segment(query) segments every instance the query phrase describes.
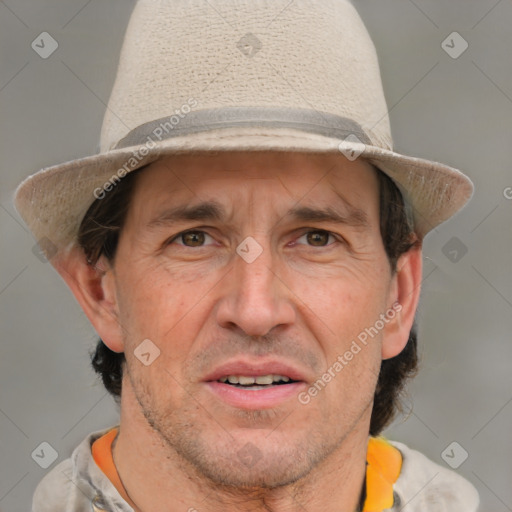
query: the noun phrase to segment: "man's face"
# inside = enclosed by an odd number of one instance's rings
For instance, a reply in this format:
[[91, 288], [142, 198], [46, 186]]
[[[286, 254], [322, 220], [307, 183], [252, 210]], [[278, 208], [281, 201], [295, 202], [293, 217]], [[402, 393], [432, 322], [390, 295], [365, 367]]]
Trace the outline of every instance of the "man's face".
[[[368, 432], [374, 391], [381, 361], [381, 345], [386, 335], [387, 324], [355, 353], [353, 343], [364, 330], [374, 326], [396, 299], [394, 281], [379, 232], [379, 191], [375, 170], [362, 160], [351, 162], [338, 155], [263, 152], [259, 153], [228, 153], [216, 156], [180, 156], [158, 161], [141, 172], [119, 243], [114, 269], [118, 317], [124, 333], [124, 347], [127, 363], [123, 387], [160, 437], [201, 473], [216, 482], [239, 486], [272, 486], [290, 483], [305, 475], [337, 449], [354, 432]], [[133, 353], [145, 339], [160, 349], [160, 355], [147, 367]], [[261, 384], [245, 387], [235, 379], [239, 377], [260, 377]], [[308, 391], [330, 369], [331, 379], [325, 379], [316, 394]], [[269, 375], [283, 375], [289, 383], [266, 384]], [[316, 213], [318, 209], [339, 216], [339, 222]], [[352, 347], [353, 359], [334, 365]]]

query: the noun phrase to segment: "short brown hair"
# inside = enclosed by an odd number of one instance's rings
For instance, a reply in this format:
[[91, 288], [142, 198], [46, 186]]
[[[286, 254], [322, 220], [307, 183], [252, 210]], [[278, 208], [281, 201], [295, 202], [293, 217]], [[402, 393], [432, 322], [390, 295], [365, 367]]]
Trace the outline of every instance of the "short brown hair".
[[[102, 254], [112, 263], [114, 263], [119, 236], [124, 224], [136, 183], [137, 177], [144, 167], [135, 171], [127, 174], [105, 198], [95, 200], [86, 213], [79, 228], [78, 242], [84, 251], [89, 264], [94, 266]], [[400, 395], [408, 378], [416, 375], [418, 363], [416, 327], [415, 324], [410, 333], [407, 344], [399, 355], [382, 361], [375, 393], [369, 434], [376, 437], [391, 422], [397, 411], [401, 410]], [[379, 184], [380, 232], [392, 272], [396, 272], [396, 265], [399, 257], [418, 243], [408, 220], [402, 195], [393, 181], [383, 172], [376, 168]], [[92, 367], [102, 379], [104, 386], [119, 404], [122, 388], [122, 380], [125, 358], [124, 354], [111, 351], [100, 339], [91, 355]]]

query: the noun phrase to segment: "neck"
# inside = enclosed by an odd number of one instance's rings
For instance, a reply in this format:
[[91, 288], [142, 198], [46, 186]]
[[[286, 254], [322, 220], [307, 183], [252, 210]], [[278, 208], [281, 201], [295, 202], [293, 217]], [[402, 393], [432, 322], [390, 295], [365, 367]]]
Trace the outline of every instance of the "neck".
[[354, 428], [345, 438], [337, 450], [316, 466], [305, 476], [292, 484], [276, 488], [262, 488], [252, 487], [236, 488], [220, 485], [201, 474], [186, 460], [181, 457], [148, 423], [143, 415], [130, 387], [123, 384], [120, 429], [112, 447], [114, 462], [128, 496], [128, 502], [135, 512], [147, 512], [164, 508], [170, 512], [194, 512], [205, 510], [212, 512], [286, 512], [302, 509], [311, 512], [354, 512], [360, 510], [360, 501], [365, 479], [368, 436], [368, 425]]

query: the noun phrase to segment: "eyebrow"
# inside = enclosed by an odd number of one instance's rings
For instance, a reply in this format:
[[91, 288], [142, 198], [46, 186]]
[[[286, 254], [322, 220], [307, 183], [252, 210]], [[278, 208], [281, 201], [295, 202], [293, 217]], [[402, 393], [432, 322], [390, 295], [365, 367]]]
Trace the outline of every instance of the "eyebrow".
[[182, 221], [191, 220], [215, 220], [220, 221], [225, 218], [224, 208], [218, 203], [214, 201], [209, 201], [207, 202], [203, 202], [196, 205], [183, 205], [168, 209], [164, 211], [148, 222], [146, 227], [151, 229], [152, 228], [166, 225]]
[[[370, 225], [367, 213], [345, 202], [344, 205], [347, 212], [342, 214], [338, 212], [331, 207], [321, 208], [315, 208], [307, 206], [295, 207], [288, 211], [285, 217], [289, 216], [294, 220], [304, 222], [329, 222], [335, 224], [351, 226], [361, 228], [369, 228]], [[198, 221], [223, 221], [226, 217], [226, 213], [222, 205], [215, 201], [207, 201], [192, 205], [183, 205], [167, 209], [148, 222], [146, 226], [149, 229], [180, 222], [193, 220]]]
[[330, 222], [330, 223], [350, 226], [364, 228], [369, 228], [370, 225], [367, 214], [362, 210], [346, 204], [347, 214], [342, 214], [330, 207], [323, 208], [299, 207], [291, 209], [288, 213], [294, 219], [306, 222]]

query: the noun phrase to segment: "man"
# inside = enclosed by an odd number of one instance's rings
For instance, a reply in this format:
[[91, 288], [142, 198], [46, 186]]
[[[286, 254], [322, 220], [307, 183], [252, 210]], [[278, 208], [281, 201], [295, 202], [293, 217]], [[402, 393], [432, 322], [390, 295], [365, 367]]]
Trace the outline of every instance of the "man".
[[92, 363], [122, 407], [119, 426], [91, 434], [38, 484], [32, 510], [241, 511], [475, 511], [479, 500], [473, 485], [403, 444], [378, 437], [393, 416], [401, 386], [416, 367], [414, 319], [420, 293], [422, 240], [428, 232], [462, 208], [472, 194], [472, 182], [454, 168], [394, 153], [374, 47], [354, 8], [346, 0], [298, 1], [288, 4], [225, 0], [213, 6], [203, 1], [139, 0], [129, 24], [115, 84], [104, 121], [100, 154], [43, 170], [23, 182], [16, 192], [16, 206], [101, 337]]

